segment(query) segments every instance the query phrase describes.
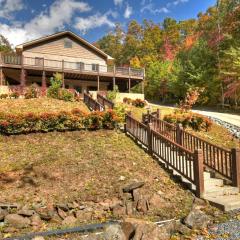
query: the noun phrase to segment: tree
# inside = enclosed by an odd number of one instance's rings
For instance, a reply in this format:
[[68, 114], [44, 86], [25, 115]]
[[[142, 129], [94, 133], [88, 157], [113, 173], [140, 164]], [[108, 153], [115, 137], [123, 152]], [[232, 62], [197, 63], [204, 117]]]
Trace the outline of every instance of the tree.
[[12, 50], [11, 46], [9, 42], [4, 36], [0, 34], [0, 52], [12, 52]]

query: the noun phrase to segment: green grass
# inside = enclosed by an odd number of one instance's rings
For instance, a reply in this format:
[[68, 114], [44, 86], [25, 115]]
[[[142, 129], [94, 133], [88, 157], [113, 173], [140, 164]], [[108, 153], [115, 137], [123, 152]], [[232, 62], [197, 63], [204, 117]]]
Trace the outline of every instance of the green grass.
[[10, 114], [27, 113], [31, 112], [34, 113], [50, 112], [69, 111], [73, 109], [73, 108], [77, 108], [81, 109], [85, 112], [89, 111], [85, 104], [82, 102], [67, 102], [60, 100], [49, 98], [47, 98], [43, 97], [45, 98], [25, 99], [1, 99], [0, 102], [0, 106], [1, 112], [10, 113]]

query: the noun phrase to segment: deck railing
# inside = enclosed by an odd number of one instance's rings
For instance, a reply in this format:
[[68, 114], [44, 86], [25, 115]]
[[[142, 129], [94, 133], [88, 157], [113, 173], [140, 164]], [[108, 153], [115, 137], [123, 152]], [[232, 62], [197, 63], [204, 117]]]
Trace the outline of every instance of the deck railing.
[[90, 110], [95, 111], [104, 111], [105, 109], [103, 105], [102, 105], [90, 96], [89, 94], [85, 93], [84, 94], [84, 102], [88, 107]]
[[104, 96], [99, 93], [97, 93], [97, 100], [101, 105], [106, 107], [106, 105], [109, 109], [113, 109], [114, 107], [114, 103], [108, 99]]
[[125, 130], [127, 134], [133, 137], [136, 142], [140, 143], [143, 147], [147, 148], [149, 154], [156, 156], [162, 161], [169, 167], [173, 169], [189, 181], [196, 186], [196, 196], [201, 197], [204, 191], [203, 166], [203, 157], [202, 150], [191, 151], [178, 144], [167, 137], [151, 128], [150, 124], [146, 125], [132, 117], [129, 112], [126, 116], [126, 123]]
[[112, 65], [91, 64], [83, 62], [77, 61], [67, 61], [63, 60], [61, 61], [57, 60], [38, 57], [33, 58], [15, 54], [1, 54], [0, 56], [2, 64], [7, 65], [20, 65], [28, 67], [33, 67], [37, 69], [53, 70], [60, 71], [76, 71], [82, 73], [106, 74], [113, 76], [119, 76], [119, 75], [127, 77], [137, 77], [144, 78], [144, 70], [139, 68], [120, 67], [116, 67]]
[[235, 185], [240, 186], [240, 168], [238, 171], [238, 160], [240, 163], [240, 157], [239, 150], [235, 149], [227, 149], [216, 145], [209, 142], [204, 139], [186, 131], [179, 125], [174, 125], [160, 119], [158, 114], [156, 112], [149, 114], [148, 119], [152, 126], [155, 131], [160, 133], [169, 139], [175, 142], [186, 149], [192, 152], [200, 148], [203, 152], [203, 157], [204, 165], [209, 168], [218, 173], [229, 180]]

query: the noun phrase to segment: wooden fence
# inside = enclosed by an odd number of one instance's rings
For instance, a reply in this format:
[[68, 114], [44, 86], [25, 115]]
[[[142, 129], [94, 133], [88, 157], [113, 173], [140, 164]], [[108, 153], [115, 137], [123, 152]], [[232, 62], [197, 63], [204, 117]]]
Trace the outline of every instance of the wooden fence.
[[104, 96], [99, 93], [97, 93], [97, 100], [102, 106], [106, 107], [106, 105], [109, 109], [113, 109], [114, 107], [114, 103], [108, 99]]
[[105, 109], [103, 105], [102, 105], [91, 97], [89, 94], [85, 93], [84, 94], [84, 102], [88, 107], [90, 110], [95, 111], [104, 111]]
[[152, 125], [153, 129], [157, 132], [163, 135], [172, 141], [176, 142], [179, 145], [192, 152], [196, 150], [201, 149], [203, 153], [203, 161], [205, 166], [213, 170], [218, 173], [232, 182], [234, 186], [240, 187], [240, 166], [239, 168], [240, 160], [240, 154], [238, 149], [228, 149], [218, 146], [207, 141], [193, 134], [186, 131], [179, 125], [174, 125], [160, 119], [160, 111], [149, 114], [147, 118]]
[[133, 137], [135, 141], [141, 143], [143, 147], [147, 148], [150, 155], [154, 155], [158, 157], [169, 167], [173, 169], [189, 181], [196, 186], [196, 196], [201, 197], [204, 191], [203, 166], [203, 157], [202, 150], [196, 150], [193, 152], [187, 149], [173, 141], [169, 138], [151, 128], [150, 124], [146, 125], [133, 118], [130, 113], [126, 115], [126, 124], [125, 129], [126, 133]]

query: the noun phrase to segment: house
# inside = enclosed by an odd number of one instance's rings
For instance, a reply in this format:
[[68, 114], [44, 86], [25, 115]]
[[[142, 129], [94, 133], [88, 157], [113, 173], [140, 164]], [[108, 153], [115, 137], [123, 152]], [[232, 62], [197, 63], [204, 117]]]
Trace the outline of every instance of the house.
[[135, 86], [136, 84], [143, 83], [144, 79], [144, 69], [138, 69], [123, 67], [118, 67], [114, 65], [114, 59], [93, 45], [71, 31], [63, 31], [28, 42], [16, 46], [16, 53], [12, 54], [0, 54], [0, 85], [19, 85], [23, 87], [35, 83], [45, 88], [50, 84], [49, 80], [56, 71], [63, 74], [63, 86], [66, 88], [73, 88], [81, 93], [85, 91], [104, 91], [113, 89], [116, 84], [121, 92], [130, 92], [131, 87]]

